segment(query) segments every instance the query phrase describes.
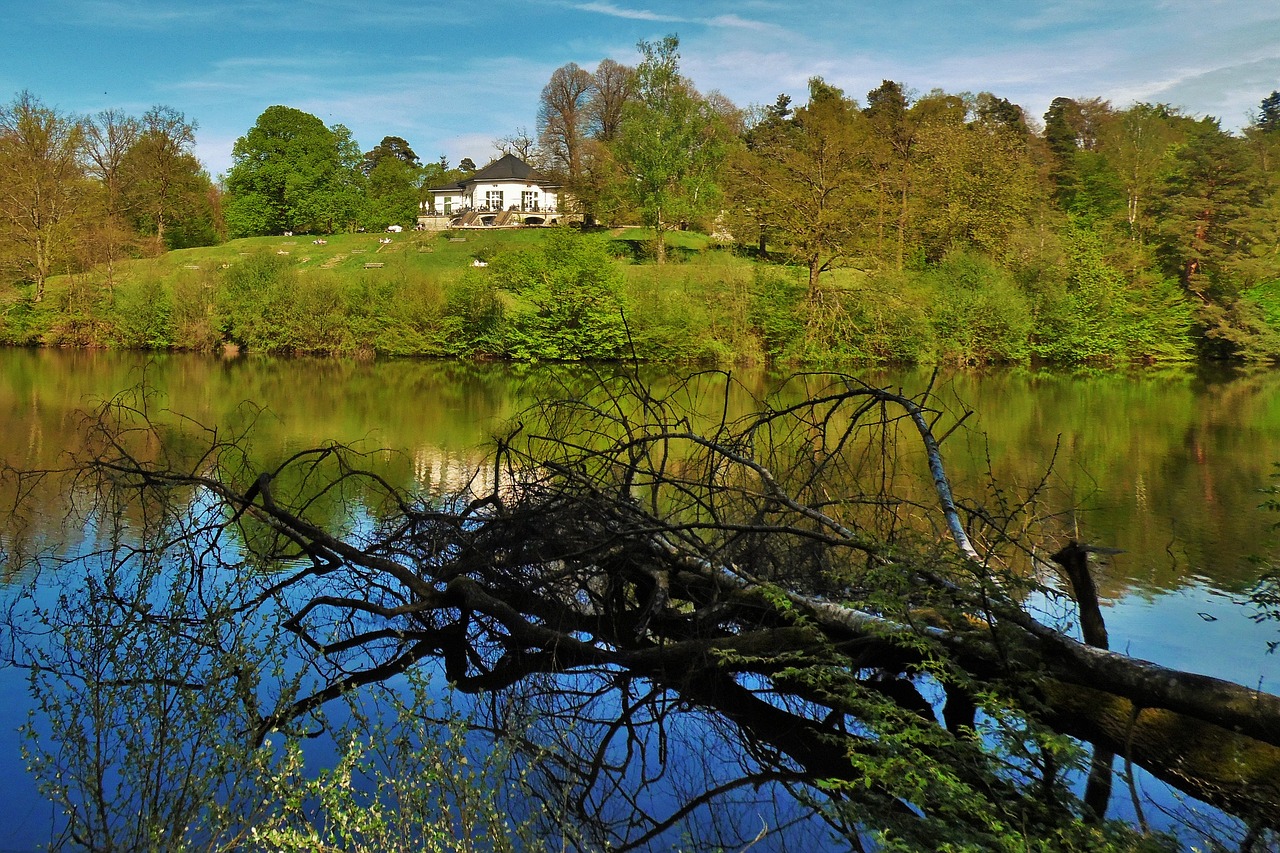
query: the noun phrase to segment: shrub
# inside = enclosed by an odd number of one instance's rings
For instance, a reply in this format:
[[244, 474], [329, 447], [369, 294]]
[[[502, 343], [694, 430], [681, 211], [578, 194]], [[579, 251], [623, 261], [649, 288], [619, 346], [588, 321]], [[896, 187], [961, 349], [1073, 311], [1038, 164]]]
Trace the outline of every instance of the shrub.
[[932, 360], [936, 345], [933, 328], [930, 319], [931, 292], [914, 276], [893, 274], [869, 279], [860, 286], [847, 292], [845, 300], [852, 327], [858, 331], [857, 351], [867, 360], [875, 362], [917, 363]]
[[216, 295], [218, 287], [218, 276], [210, 272], [185, 272], [173, 278], [171, 299], [172, 347], [179, 349], [201, 351], [212, 351], [221, 344], [223, 338], [216, 309]]
[[1192, 309], [1177, 283], [1150, 272], [1126, 276], [1106, 260], [1102, 240], [1096, 232], [1078, 222], [1071, 225], [1064, 237], [1066, 248], [1066, 275], [1059, 286], [1046, 288], [1037, 295], [1037, 324], [1033, 347], [1036, 354], [1050, 361], [1071, 363], [1146, 360], [1187, 360], [1192, 350], [1190, 331], [1193, 321]]
[[495, 355], [503, 353], [502, 332], [504, 309], [493, 276], [479, 270], [467, 270], [457, 281], [445, 286], [442, 334], [446, 353], [457, 356]]
[[551, 229], [542, 245], [536, 248], [501, 253], [493, 259], [490, 270], [497, 285], [517, 297], [506, 330], [507, 352], [514, 358], [532, 360], [613, 359], [627, 353], [627, 340], [620, 272], [599, 242], [567, 229]]
[[65, 289], [49, 294], [52, 298], [47, 300], [54, 310], [47, 329], [42, 336], [42, 343], [53, 346], [92, 347], [106, 346], [111, 340], [111, 326], [105, 319], [104, 304], [107, 294], [97, 281], [79, 275], [68, 277]]
[[227, 339], [251, 349], [265, 352], [289, 350], [296, 341], [289, 332], [290, 316], [297, 313], [297, 275], [289, 258], [261, 251], [226, 269], [216, 302], [220, 330]]
[[163, 281], [154, 275], [145, 275], [138, 279], [120, 282], [114, 290], [114, 298], [109, 315], [114, 326], [116, 343], [127, 348], [140, 349], [168, 349], [174, 345], [173, 310], [173, 296]]
[[1030, 355], [1029, 340], [1032, 324], [1031, 308], [1009, 272], [984, 256], [965, 250], [949, 253], [940, 264], [924, 274], [922, 281], [931, 291], [933, 309], [931, 317], [937, 358], [944, 362], [970, 365], [991, 363], [1024, 361]]
[[748, 313], [749, 322], [761, 341], [764, 352], [771, 358], [782, 357], [805, 332], [805, 302], [807, 283], [800, 278], [800, 270], [761, 266], [755, 269], [755, 278], [751, 291]]
[[0, 344], [25, 346], [38, 342], [42, 336], [42, 318], [47, 319], [47, 315], [37, 311], [34, 303], [26, 296], [15, 296], [0, 303]]

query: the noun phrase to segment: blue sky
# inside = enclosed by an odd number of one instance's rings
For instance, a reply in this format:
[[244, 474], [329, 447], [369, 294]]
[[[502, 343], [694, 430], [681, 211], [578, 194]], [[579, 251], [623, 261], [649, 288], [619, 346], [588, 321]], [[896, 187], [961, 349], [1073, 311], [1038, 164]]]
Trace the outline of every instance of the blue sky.
[[1107, 98], [1120, 108], [1138, 100], [1170, 103], [1238, 129], [1263, 97], [1280, 87], [1280, 2], [1265, 0], [823, 0], [790, 3], [777, 0], [524, 0], [420, 4], [366, 0], [199, 0], [43, 0], [16, 13], [12, 0], [0, 21], [0, 100], [26, 89], [67, 113], [90, 113], [114, 106], [138, 115], [156, 103], [175, 107], [199, 123], [197, 154], [215, 176], [230, 167], [232, 145], [270, 104], [284, 104], [348, 126], [366, 151], [387, 135], [403, 136], [423, 159], [470, 157], [481, 165], [493, 155], [492, 140], [521, 128], [534, 129], [539, 92], [555, 68], [572, 60], [590, 70], [603, 57], [634, 65], [637, 40], [679, 34], [683, 69], [702, 91], [718, 89], [740, 106], [772, 102], [783, 91], [802, 102], [808, 78], [817, 74], [859, 99], [887, 77], [915, 90], [992, 91], [1040, 117], [1055, 96]]

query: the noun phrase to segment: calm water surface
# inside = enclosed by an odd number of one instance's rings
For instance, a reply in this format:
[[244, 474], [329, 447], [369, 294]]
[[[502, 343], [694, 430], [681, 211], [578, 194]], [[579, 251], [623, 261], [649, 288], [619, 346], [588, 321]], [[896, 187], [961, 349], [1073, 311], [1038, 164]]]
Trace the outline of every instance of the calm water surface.
[[[1064, 374], [1021, 370], [937, 376], [938, 401], [954, 415], [974, 411], [944, 445], [958, 493], [979, 499], [988, 470], [1009, 489], [1027, 489], [1044, 481], [1039, 510], [1058, 514], [1059, 533], [1123, 551], [1097, 567], [1113, 648], [1170, 665], [1280, 692], [1280, 656], [1268, 653], [1268, 641], [1280, 640], [1280, 624], [1254, 621], [1244, 599], [1260, 571], [1250, 557], [1276, 555], [1275, 517], [1258, 508], [1280, 453], [1280, 372], [1209, 374], [1203, 372]], [[203, 357], [0, 349], [0, 461], [20, 467], [53, 466], [81, 445], [83, 414], [115, 395], [144, 385], [156, 393], [147, 404], [227, 429], [253, 422], [254, 445], [270, 457], [328, 440], [363, 442], [401, 483], [429, 488], [458, 487], [475, 468], [487, 440], [537, 397], [589, 386], [594, 372], [579, 366], [557, 368], [397, 361], [368, 363], [244, 358], [230, 361]], [[28, 850], [46, 839], [50, 817], [21, 771], [16, 730], [29, 707], [22, 673], [0, 669], [0, 792], [13, 819], [0, 819], [0, 850]], [[733, 372], [741, 386], [728, 397], [731, 415], [749, 412], [753, 398], [776, 388], [778, 378], [760, 371]], [[917, 393], [931, 380], [927, 370], [863, 372], [865, 380]], [[723, 378], [707, 378], [707, 410], [714, 413], [724, 403]], [[47, 525], [58, 525], [56, 496], [48, 495]], [[659, 387], [671, 378], [656, 370], [650, 379]]]

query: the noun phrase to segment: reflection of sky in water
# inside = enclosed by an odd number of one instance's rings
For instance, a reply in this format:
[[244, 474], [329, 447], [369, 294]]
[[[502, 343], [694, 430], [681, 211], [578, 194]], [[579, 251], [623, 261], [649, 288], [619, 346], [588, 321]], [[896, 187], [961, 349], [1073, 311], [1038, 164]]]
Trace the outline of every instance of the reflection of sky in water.
[[[4, 666], [0, 668], [0, 801], [3, 805], [3, 817], [0, 821], [0, 850], [4, 853], [34, 851], [39, 846], [48, 844], [56, 810], [51, 804], [42, 800], [36, 792], [34, 778], [27, 774], [20, 758], [24, 740], [18, 728], [27, 722], [31, 703], [28, 693], [26, 671]], [[10, 595], [0, 591], [0, 606], [8, 607]], [[9, 653], [6, 636], [4, 654]]]
[[[1111, 649], [1157, 663], [1258, 688], [1280, 695], [1280, 652], [1268, 653], [1268, 642], [1280, 641], [1280, 622], [1268, 621], [1256, 623], [1248, 617], [1254, 611], [1241, 605], [1239, 598], [1226, 595], [1196, 580], [1180, 590], [1156, 594], [1134, 593], [1103, 605]], [[1196, 828], [1209, 827], [1225, 818], [1220, 812], [1202, 805], [1135, 767], [1135, 783], [1142, 805], [1143, 815], [1153, 828], [1176, 832], [1186, 849], [1201, 843]], [[1129, 787], [1119, 775], [1114, 781], [1108, 817], [1132, 821], [1137, 818]], [[1124, 759], [1117, 758], [1113, 769], [1123, 774]]]
[[1280, 694], [1280, 652], [1268, 653], [1267, 643], [1280, 640], [1280, 621], [1253, 622], [1251, 609], [1240, 605], [1235, 597], [1228, 597], [1200, 583], [1195, 583], [1180, 590], [1149, 596], [1130, 595], [1114, 603], [1104, 611], [1112, 649], [1140, 658]]

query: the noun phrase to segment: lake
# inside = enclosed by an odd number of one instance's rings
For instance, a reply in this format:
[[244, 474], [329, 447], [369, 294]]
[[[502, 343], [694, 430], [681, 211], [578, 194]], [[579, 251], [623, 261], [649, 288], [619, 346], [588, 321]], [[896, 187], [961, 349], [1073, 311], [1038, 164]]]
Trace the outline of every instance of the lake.
[[[1251, 557], [1275, 555], [1274, 515], [1258, 508], [1280, 456], [1280, 372], [1205, 370], [1065, 373], [1015, 370], [941, 374], [933, 379], [937, 401], [953, 416], [973, 412], [943, 444], [957, 493], [982, 498], [986, 472], [1011, 491], [1043, 484], [1037, 499], [1041, 513], [1055, 513], [1060, 535], [1119, 550], [1095, 567], [1113, 650], [1280, 693], [1280, 657], [1267, 651], [1280, 637], [1280, 624], [1254, 620], [1245, 599], [1261, 570]], [[24, 468], [56, 466], [83, 444], [82, 413], [120, 392], [144, 386], [156, 392], [148, 405], [229, 430], [252, 420], [254, 445], [271, 457], [333, 439], [386, 450], [375, 455], [391, 479], [407, 486], [447, 492], [464, 484], [484, 454], [485, 443], [534, 399], [585, 388], [595, 380], [592, 368], [395, 361], [364, 362], [35, 350], [0, 350], [0, 461]], [[15, 730], [28, 711], [25, 677], [12, 669], [0, 671], [0, 791], [10, 816], [0, 828], [0, 850], [28, 850], [46, 840], [50, 818], [22, 771]], [[738, 384], [726, 401], [719, 393], [724, 377], [706, 377], [708, 414], [723, 404], [731, 414], [744, 413], [782, 379], [763, 370], [733, 372]], [[927, 369], [859, 371], [865, 381], [917, 393], [932, 380]], [[48, 502], [40, 534], [56, 532], [60, 517], [54, 496], [35, 496]], [[670, 379], [669, 371], [645, 368], [643, 375], [658, 388]], [[7, 583], [20, 581], [0, 566]], [[1165, 796], [1148, 780], [1153, 798]], [[16, 535], [0, 526], [0, 538]]]

